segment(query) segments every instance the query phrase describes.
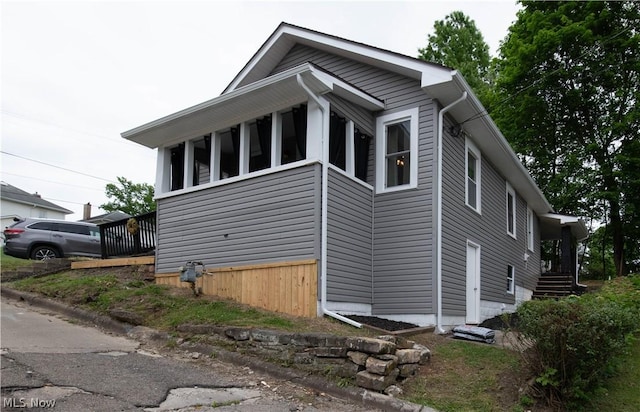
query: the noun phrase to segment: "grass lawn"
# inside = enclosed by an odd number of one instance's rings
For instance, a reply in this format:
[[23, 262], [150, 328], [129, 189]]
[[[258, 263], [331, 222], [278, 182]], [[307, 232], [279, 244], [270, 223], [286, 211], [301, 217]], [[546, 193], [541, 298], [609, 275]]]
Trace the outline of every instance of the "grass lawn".
[[[147, 274], [130, 267], [105, 269], [75, 270], [37, 278], [27, 278], [8, 284], [12, 288], [41, 294], [77, 306], [104, 314], [114, 309], [131, 311], [143, 319], [143, 324], [160, 330], [173, 331], [180, 324], [212, 324], [264, 328], [300, 332], [319, 332], [347, 336], [376, 336], [381, 333], [364, 329], [357, 329], [329, 318], [301, 318], [262, 310], [209, 296], [193, 297], [191, 290], [155, 285]], [[530, 377], [521, 364], [520, 356], [516, 352], [493, 345], [456, 340], [431, 333], [425, 333], [410, 338], [432, 350], [432, 360], [420, 369], [419, 373], [402, 384], [404, 392], [401, 398], [443, 411], [552, 411], [543, 405], [537, 404], [523, 392]], [[640, 340], [637, 340], [618, 373], [584, 410], [589, 412], [612, 411], [635, 411], [640, 403]], [[20, 264], [28, 261], [3, 256], [1, 264]], [[636, 292], [627, 288], [619, 294], [640, 293], [640, 286]]]
[[22, 259], [9, 256], [4, 253], [4, 248], [1, 248], [0, 257], [0, 270], [13, 270], [19, 267], [30, 265], [31, 261], [27, 259]]
[[613, 411], [622, 412], [634, 412], [639, 410], [640, 400], [640, 336], [638, 336], [628, 354], [623, 359], [616, 374], [611, 378], [607, 382], [604, 389], [596, 396], [595, 395], [593, 401], [585, 411], [589, 412]]

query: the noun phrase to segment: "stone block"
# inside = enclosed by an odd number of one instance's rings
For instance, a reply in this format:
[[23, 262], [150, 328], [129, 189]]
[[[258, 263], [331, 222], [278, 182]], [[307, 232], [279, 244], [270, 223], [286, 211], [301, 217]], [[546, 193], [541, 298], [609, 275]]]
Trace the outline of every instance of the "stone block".
[[357, 365], [364, 366], [366, 365], [366, 362], [367, 358], [371, 355], [362, 352], [352, 351], [347, 351], [347, 356], [351, 361], [352, 362]]
[[330, 367], [329, 373], [332, 375], [344, 378], [354, 378], [358, 372], [364, 369], [360, 366], [346, 360], [343, 364], [339, 365], [334, 365]]
[[366, 364], [366, 368], [367, 372], [374, 374], [381, 375], [388, 375], [392, 373], [396, 368], [397, 364], [397, 360], [393, 359], [385, 360], [376, 358], [372, 356], [367, 359]]
[[431, 355], [431, 351], [425, 346], [419, 344], [415, 344], [413, 348], [413, 349], [421, 351], [420, 352], [420, 359], [419, 363], [422, 364], [420, 365], [425, 364], [429, 361], [430, 361]]
[[124, 310], [120, 309], [113, 309], [108, 312], [110, 317], [116, 320], [128, 323], [134, 325], [140, 325], [144, 324], [144, 320], [143, 316], [131, 311]]
[[302, 347], [314, 347], [335, 346], [339, 345], [327, 345], [328, 339], [332, 338], [332, 335], [319, 333], [310, 333], [306, 334], [295, 334], [291, 336], [290, 344]]
[[245, 341], [250, 339], [250, 331], [249, 329], [241, 328], [229, 328], [225, 330], [225, 335], [230, 338], [236, 341]]
[[406, 378], [414, 375], [419, 369], [419, 364], [412, 363], [410, 364], [403, 364], [398, 366], [399, 372], [399, 376], [403, 378]]
[[391, 385], [384, 390], [384, 393], [389, 396], [396, 397], [402, 394], [403, 392], [403, 390], [399, 387], [395, 385]]
[[317, 347], [315, 348], [311, 348], [311, 353], [316, 354], [314, 355], [318, 357], [329, 358], [343, 358], [347, 356], [346, 354], [347, 350], [345, 347]]
[[394, 352], [397, 346], [394, 343], [379, 339], [372, 338], [358, 337], [351, 337], [346, 339], [346, 347], [351, 350], [373, 354], [390, 354]]
[[414, 341], [407, 339], [403, 337], [398, 337], [396, 343], [397, 349], [411, 349], [414, 347], [415, 343]]
[[397, 377], [400, 372], [396, 369], [389, 375], [379, 375], [370, 373], [367, 371], [361, 371], [356, 374], [356, 384], [361, 387], [377, 391], [384, 391], [386, 388], [395, 383]]
[[422, 351], [417, 349], [400, 349], [395, 351], [398, 358], [398, 364], [416, 364], [421, 362]]
[[310, 353], [304, 352], [302, 353], [298, 352], [293, 354], [293, 358], [292, 361], [297, 364], [307, 365], [314, 364], [316, 360], [314, 355]]
[[250, 336], [252, 340], [263, 343], [265, 345], [278, 345], [279, 343], [280, 336], [282, 333], [277, 331], [257, 329], [250, 330]]

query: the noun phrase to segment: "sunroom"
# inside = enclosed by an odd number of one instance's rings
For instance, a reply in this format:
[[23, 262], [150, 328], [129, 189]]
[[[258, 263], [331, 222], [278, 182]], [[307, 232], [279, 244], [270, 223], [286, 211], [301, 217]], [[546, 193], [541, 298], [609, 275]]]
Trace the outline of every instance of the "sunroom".
[[[225, 184], [285, 168], [295, 167], [306, 163], [323, 161], [323, 136], [328, 136], [327, 156], [331, 163], [353, 176], [365, 180], [369, 151], [368, 138], [373, 135], [373, 119], [371, 113], [384, 109], [383, 102], [309, 63], [306, 63], [227, 93], [211, 100], [123, 133], [123, 137], [151, 148], [157, 148], [156, 195], [161, 198], [220, 184]], [[341, 110], [351, 105], [358, 111], [369, 115], [360, 116], [365, 119], [357, 124], [345, 114], [349, 109]], [[332, 104], [321, 96], [331, 94]]]

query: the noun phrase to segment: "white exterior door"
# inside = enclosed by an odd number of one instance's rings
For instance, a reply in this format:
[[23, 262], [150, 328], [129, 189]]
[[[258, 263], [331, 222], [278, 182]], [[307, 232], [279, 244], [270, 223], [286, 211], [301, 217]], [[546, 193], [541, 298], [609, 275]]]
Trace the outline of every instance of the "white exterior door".
[[480, 308], [480, 246], [472, 242], [468, 241], [467, 243], [466, 264], [466, 317], [465, 322], [468, 324], [479, 324]]

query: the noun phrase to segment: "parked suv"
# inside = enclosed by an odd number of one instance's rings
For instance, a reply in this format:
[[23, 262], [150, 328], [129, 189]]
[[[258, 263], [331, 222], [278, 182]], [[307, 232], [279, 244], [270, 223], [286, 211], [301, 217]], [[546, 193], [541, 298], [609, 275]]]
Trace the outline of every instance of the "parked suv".
[[23, 258], [30, 258], [36, 260], [44, 260], [69, 256], [78, 256], [101, 257], [100, 229], [94, 223], [72, 222], [58, 220], [26, 218], [20, 220], [4, 230], [5, 240], [4, 252], [8, 255]]

